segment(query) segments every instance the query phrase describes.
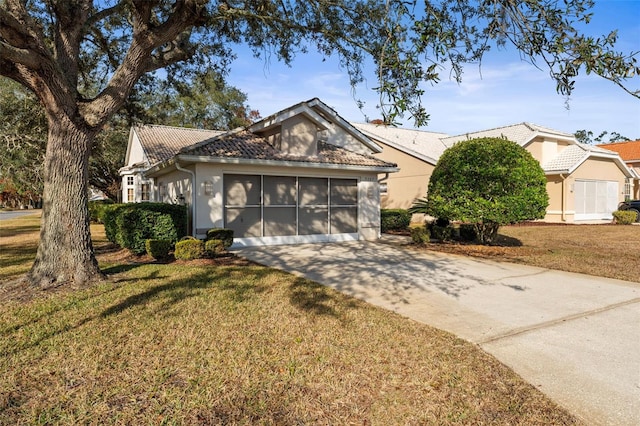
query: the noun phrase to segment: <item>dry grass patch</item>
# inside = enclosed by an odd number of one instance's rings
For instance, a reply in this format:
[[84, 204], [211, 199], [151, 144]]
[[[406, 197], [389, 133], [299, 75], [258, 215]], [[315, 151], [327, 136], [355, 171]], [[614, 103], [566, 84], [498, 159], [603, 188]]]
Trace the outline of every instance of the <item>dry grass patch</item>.
[[636, 245], [640, 239], [640, 226], [602, 225], [541, 225], [507, 226], [500, 228], [500, 238], [497, 246], [483, 246], [474, 244], [452, 243], [432, 243], [425, 246], [430, 250], [480, 257], [566, 271], [618, 279], [640, 283], [640, 251]]
[[40, 222], [40, 214], [24, 216], [14, 219], [0, 221], [0, 282], [15, 278], [28, 272], [35, 256], [39, 236]]
[[0, 312], [0, 424], [393, 424], [576, 424], [577, 420], [490, 356], [465, 341], [346, 296], [312, 282], [278, 271], [229, 259], [227, 265], [195, 264], [147, 264], [115, 261], [121, 254], [111, 251], [109, 265], [104, 267], [111, 280], [87, 289], [52, 294], [29, 301], [4, 300]]
[[309, 281], [263, 267], [147, 265], [135, 265], [113, 277], [113, 281], [88, 290], [54, 296], [25, 304], [13, 302], [3, 306], [0, 315], [0, 369], [5, 372], [0, 381], [0, 424], [33, 423], [158, 424], [457, 424], [482, 423], [573, 424], [575, 420], [503, 365], [473, 345], [452, 336], [350, 298]]

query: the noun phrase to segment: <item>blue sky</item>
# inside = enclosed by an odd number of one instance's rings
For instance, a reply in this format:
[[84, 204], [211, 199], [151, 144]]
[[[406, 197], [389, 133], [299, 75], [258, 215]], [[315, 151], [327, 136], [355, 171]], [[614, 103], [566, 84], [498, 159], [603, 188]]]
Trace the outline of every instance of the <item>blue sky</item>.
[[[508, 47], [500, 51], [493, 50], [483, 61], [481, 70], [477, 65], [467, 65], [461, 85], [449, 79], [443, 72], [441, 83], [428, 87], [422, 100], [431, 116], [428, 126], [421, 129], [447, 133], [452, 135], [517, 123], [525, 121], [571, 133], [579, 129], [592, 130], [596, 136], [602, 131], [616, 131], [627, 137], [640, 139], [640, 101], [608, 81], [594, 75], [579, 75], [567, 110], [564, 97], [556, 93], [555, 84], [546, 70], [540, 70], [521, 60], [516, 50]], [[253, 58], [249, 51], [237, 50], [238, 58], [232, 65], [228, 82], [247, 94], [249, 106], [266, 116], [299, 102], [317, 97], [333, 108], [345, 119], [355, 122], [365, 122], [365, 115], [370, 119], [379, 118], [380, 114], [376, 108], [377, 94], [371, 89], [377, 85], [372, 70], [368, 70], [370, 76], [367, 82], [357, 87], [354, 95], [345, 71], [340, 69], [337, 59], [330, 58], [324, 62], [318, 54], [298, 55], [290, 68], [274, 60], [266, 64], [264, 60]], [[592, 21], [586, 28], [586, 33], [599, 36], [618, 28], [618, 51], [640, 51], [640, 0], [597, 0]], [[362, 112], [358, 109], [354, 97], [367, 102]], [[403, 120], [404, 127], [413, 127], [411, 120]], [[640, 77], [634, 83], [635, 89], [640, 88]]]

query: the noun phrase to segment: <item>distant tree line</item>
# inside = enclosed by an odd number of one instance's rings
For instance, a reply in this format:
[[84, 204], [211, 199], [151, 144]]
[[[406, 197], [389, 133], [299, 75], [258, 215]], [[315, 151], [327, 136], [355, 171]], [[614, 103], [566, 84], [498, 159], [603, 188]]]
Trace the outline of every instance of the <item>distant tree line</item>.
[[599, 135], [594, 137], [594, 133], [592, 131], [584, 130], [577, 130], [574, 135], [578, 141], [578, 142], [593, 145], [604, 144], [618, 142], [630, 141], [631, 139], [615, 131], [611, 132], [606, 131], [602, 131]]

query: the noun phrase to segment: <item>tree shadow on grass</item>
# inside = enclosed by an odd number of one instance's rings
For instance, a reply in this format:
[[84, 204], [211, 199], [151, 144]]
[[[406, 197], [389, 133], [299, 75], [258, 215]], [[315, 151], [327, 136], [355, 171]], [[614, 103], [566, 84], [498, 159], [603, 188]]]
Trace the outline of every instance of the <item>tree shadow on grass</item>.
[[[261, 278], [272, 271], [261, 269], [254, 269], [249, 273], [238, 268], [209, 268], [204, 271], [187, 277], [183, 279], [177, 279], [164, 283], [156, 285], [140, 293], [132, 295], [105, 310], [99, 315], [103, 318], [120, 313], [130, 308], [145, 304], [153, 299], [161, 297], [167, 299], [161, 304], [161, 308], [167, 308], [189, 298], [198, 296], [203, 289], [215, 287], [219, 290], [231, 301], [240, 303], [263, 291], [265, 286], [261, 284]], [[141, 280], [165, 278], [151, 275]]]
[[[238, 304], [265, 290], [262, 277], [275, 271], [264, 268], [249, 268], [249, 273], [241, 267], [230, 268], [210, 268], [189, 276], [166, 281], [161, 281], [123, 299], [95, 314], [89, 311], [81, 320], [65, 319], [70, 313], [79, 309], [78, 302], [90, 298], [102, 297], [106, 292], [92, 294], [80, 299], [74, 299], [20, 324], [6, 324], [6, 328], [0, 330], [0, 334], [12, 340], [12, 344], [5, 350], [0, 352], [0, 356], [10, 356], [37, 346], [59, 335], [77, 330], [91, 322], [104, 320], [134, 308], [148, 309], [149, 316], [168, 310], [173, 306], [187, 299], [201, 295], [203, 291], [209, 288], [217, 287], [223, 296]], [[13, 333], [27, 326], [35, 326], [38, 337], [26, 339], [22, 342], [12, 338]], [[157, 270], [147, 276], [138, 278], [134, 281], [164, 280]], [[235, 276], [242, 277], [236, 286]], [[87, 304], [85, 309], [96, 309]], [[110, 291], [121, 286], [110, 288]], [[147, 305], [154, 302], [153, 307]]]
[[22, 225], [7, 227], [0, 227], [0, 237], [4, 238], [8, 238], [30, 233], [39, 232], [40, 228], [40, 223], [34, 223], [36, 224]]
[[522, 241], [516, 238], [501, 234], [498, 234], [495, 245], [497, 246], [508, 247], [522, 247], [523, 245]]
[[292, 305], [301, 310], [315, 315], [324, 316], [331, 316], [341, 320], [342, 316], [336, 308], [338, 307], [357, 308], [356, 301], [347, 296], [343, 295], [328, 287], [307, 279], [298, 277], [289, 287], [288, 291], [289, 295], [289, 300]]
[[131, 263], [127, 264], [120, 264], [100, 269], [105, 275], [110, 276], [131, 271], [138, 268], [147, 265], [144, 263]]

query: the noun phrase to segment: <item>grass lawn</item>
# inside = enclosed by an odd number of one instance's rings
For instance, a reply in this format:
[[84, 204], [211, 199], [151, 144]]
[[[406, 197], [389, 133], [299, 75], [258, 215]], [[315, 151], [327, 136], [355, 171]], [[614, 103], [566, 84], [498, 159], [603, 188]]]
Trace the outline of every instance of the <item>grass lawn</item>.
[[28, 269], [36, 247], [37, 219], [23, 218], [0, 223], [0, 420], [0, 424], [367, 424], [575, 424], [579, 422], [503, 365], [473, 345], [448, 334], [369, 305], [306, 280], [231, 257], [216, 261], [160, 264], [142, 263], [109, 248], [100, 226], [92, 227], [99, 257], [109, 280], [83, 290], [65, 290], [30, 298], [30, 293], [9, 293], [10, 282]]
[[426, 245], [426, 249], [480, 257], [547, 268], [624, 280], [640, 283], [640, 250], [638, 246], [640, 239], [640, 226], [604, 225], [552, 225], [537, 224], [500, 227], [500, 238], [497, 246], [484, 246], [473, 244], [451, 243], [431, 243]]

